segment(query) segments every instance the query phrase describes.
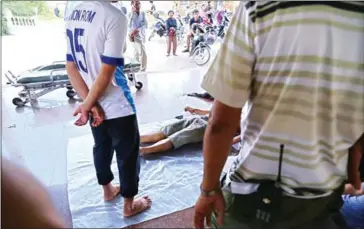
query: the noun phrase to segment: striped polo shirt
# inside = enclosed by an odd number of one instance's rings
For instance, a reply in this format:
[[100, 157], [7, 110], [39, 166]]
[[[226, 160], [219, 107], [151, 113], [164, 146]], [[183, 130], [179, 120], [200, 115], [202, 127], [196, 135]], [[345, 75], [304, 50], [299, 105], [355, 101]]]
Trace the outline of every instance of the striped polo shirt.
[[310, 2], [306, 1], [290, 2], [241, 2], [234, 16], [220, 50], [202, 82], [202, 87], [214, 97], [226, 105], [237, 108], [247, 107], [246, 117], [242, 122], [242, 147], [239, 155], [229, 170], [228, 181], [231, 192], [245, 194], [256, 190], [257, 185], [252, 185], [250, 181], [265, 179], [275, 180], [278, 174], [280, 145], [284, 145], [281, 175], [283, 185], [290, 190], [297, 188], [306, 188], [329, 192], [338, 187], [346, 179], [347, 172], [348, 148], [354, 144], [364, 131], [364, 2]]

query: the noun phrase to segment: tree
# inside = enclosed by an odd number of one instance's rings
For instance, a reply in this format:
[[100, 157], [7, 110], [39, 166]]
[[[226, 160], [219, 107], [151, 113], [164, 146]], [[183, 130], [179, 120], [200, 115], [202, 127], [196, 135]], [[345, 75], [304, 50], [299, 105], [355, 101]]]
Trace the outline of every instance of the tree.
[[35, 16], [36, 10], [37, 8], [37, 12], [39, 15], [48, 16], [52, 16], [53, 14], [52, 12], [47, 5], [45, 1], [2, 1], [3, 6], [1, 7], [6, 8], [7, 8], [11, 11], [14, 16]]

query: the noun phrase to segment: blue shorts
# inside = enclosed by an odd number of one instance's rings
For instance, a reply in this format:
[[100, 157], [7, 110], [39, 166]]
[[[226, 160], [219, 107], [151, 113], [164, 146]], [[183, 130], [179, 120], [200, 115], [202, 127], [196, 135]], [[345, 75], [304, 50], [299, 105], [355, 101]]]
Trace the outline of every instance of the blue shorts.
[[[341, 213], [345, 220], [348, 226], [353, 229], [360, 229], [364, 228], [364, 196], [343, 195], [343, 199], [344, 203], [341, 210]], [[364, 189], [364, 184], [363, 182], [362, 188]]]

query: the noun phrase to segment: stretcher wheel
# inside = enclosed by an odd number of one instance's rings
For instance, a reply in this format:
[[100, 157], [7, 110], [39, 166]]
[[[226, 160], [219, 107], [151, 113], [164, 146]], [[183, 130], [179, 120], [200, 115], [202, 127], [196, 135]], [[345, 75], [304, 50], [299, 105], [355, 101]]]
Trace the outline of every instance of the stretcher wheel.
[[67, 88], [65, 89], [69, 90], [73, 90], [73, 87], [70, 85], [69, 85], [65, 87]]
[[25, 102], [21, 99], [16, 97], [16, 98], [13, 99], [12, 102], [15, 106], [20, 107], [24, 106], [25, 104]]
[[75, 97], [76, 96], [76, 92], [72, 90], [68, 90], [66, 93], [66, 96], [71, 99]]
[[133, 73], [129, 73], [128, 75], [128, 79], [131, 81], [135, 80], [134, 79], [134, 74]]
[[136, 83], [135, 88], [138, 90], [142, 89], [143, 85], [143, 83], [139, 81], [137, 82]]

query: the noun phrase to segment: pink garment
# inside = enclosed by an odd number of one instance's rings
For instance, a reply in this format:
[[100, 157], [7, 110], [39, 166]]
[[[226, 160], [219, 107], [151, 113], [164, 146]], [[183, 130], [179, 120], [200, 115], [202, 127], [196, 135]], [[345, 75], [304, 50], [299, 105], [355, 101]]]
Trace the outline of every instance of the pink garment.
[[201, 9], [199, 12], [199, 14], [202, 18], [207, 17], [207, 15], [205, 11]]
[[218, 25], [221, 25], [222, 24], [223, 16], [223, 11], [219, 11], [217, 15], [217, 19]]

